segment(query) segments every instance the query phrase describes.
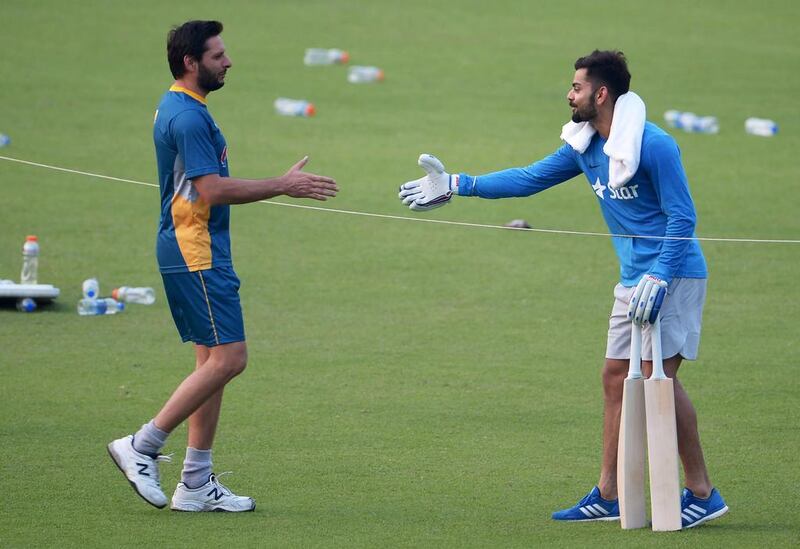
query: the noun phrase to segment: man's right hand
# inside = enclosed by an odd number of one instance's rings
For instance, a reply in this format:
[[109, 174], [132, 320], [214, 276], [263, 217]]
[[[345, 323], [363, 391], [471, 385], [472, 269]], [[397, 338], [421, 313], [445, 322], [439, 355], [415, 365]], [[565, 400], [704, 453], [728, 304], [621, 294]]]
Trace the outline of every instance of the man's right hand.
[[431, 154], [421, 154], [418, 160], [418, 165], [426, 171], [427, 175], [419, 179], [407, 182], [399, 187], [399, 197], [404, 205], [408, 205], [411, 210], [418, 211], [425, 211], [443, 206], [451, 200], [453, 193], [450, 185], [451, 175], [444, 171], [444, 167], [440, 160]]
[[307, 164], [309, 157], [307, 155], [293, 166], [282, 176], [281, 193], [294, 198], [308, 198], [323, 201], [336, 196], [339, 189], [334, 179], [327, 177], [302, 171], [302, 168]]

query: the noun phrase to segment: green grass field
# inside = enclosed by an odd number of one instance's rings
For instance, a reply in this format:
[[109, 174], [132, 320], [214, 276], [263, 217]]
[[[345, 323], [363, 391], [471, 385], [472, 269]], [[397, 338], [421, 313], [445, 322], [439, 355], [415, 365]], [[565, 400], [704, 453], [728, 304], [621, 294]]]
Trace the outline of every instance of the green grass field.
[[[232, 237], [250, 347], [250, 367], [228, 387], [214, 456], [217, 469], [237, 472], [227, 484], [259, 502], [255, 514], [194, 516], [155, 510], [135, 496], [106, 455], [105, 444], [147, 422], [193, 365], [193, 350], [176, 336], [153, 255], [159, 202], [157, 189], [0, 160], [0, 278], [17, 278], [24, 235], [37, 234], [41, 241], [40, 280], [62, 288], [57, 302], [31, 315], [1, 309], [0, 392], [0, 547], [565, 547], [624, 546], [790, 547], [800, 540], [798, 450], [798, 244], [704, 243], [710, 276], [700, 360], [683, 368], [682, 379], [695, 401], [710, 474], [731, 507], [730, 515], [701, 528], [673, 534], [620, 530], [618, 523], [556, 524], [550, 512], [574, 503], [598, 479], [602, 401], [600, 371], [617, 264], [608, 238], [494, 230], [255, 204], [232, 208]], [[656, 124], [670, 107], [719, 117], [722, 132], [715, 136], [676, 133], [699, 213], [699, 236], [800, 239], [797, 152], [800, 147], [800, 120], [795, 92], [800, 86], [800, 5], [792, 0], [676, 2], [375, 1], [73, 2], [3, 0], [1, 131], [13, 139], [1, 156], [145, 182], [157, 181], [151, 132], [154, 107], [171, 81], [163, 46], [169, 26], [193, 18], [218, 18], [234, 65], [224, 89], [211, 95], [209, 107], [228, 139], [233, 176], [278, 176], [305, 154], [312, 155], [308, 170], [335, 176], [343, 190], [326, 208], [411, 217], [395, 197], [398, 183], [421, 176], [415, 160], [420, 152], [436, 153], [450, 170], [482, 173], [530, 163], [558, 147], [574, 60], [595, 48], [621, 48], [629, 58], [633, 82]], [[494, 225], [525, 217], [534, 227], [603, 232], [607, 229], [582, 176], [532, 199], [496, 201], [461, 199], [425, 218]], [[82, 318], [74, 312], [83, 278], [98, 277], [105, 294], [120, 284], [156, 287], [157, 303], [112, 317]], [[349, 86], [343, 67], [304, 68], [303, 49], [315, 46], [348, 48], [352, 64], [378, 64], [387, 74], [382, 85]], [[279, 96], [308, 98], [318, 106], [313, 120], [274, 116], [271, 102]], [[177, 462], [161, 467], [165, 490], [171, 495], [184, 453], [185, 427], [167, 443]], [[771, 140], [744, 134], [742, 121], [750, 115], [776, 119], [782, 130]]]

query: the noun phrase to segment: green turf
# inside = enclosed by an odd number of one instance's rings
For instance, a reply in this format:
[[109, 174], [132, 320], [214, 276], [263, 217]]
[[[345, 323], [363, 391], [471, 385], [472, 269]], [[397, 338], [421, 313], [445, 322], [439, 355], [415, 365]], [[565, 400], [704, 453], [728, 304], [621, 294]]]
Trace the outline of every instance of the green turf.
[[[104, 444], [148, 421], [193, 364], [191, 347], [179, 344], [160, 286], [153, 251], [159, 194], [151, 188], [0, 161], [0, 278], [16, 278], [25, 234], [38, 234], [41, 244], [40, 280], [63, 290], [55, 305], [31, 315], [0, 309], [0, 486], [0, 547], [72, 546], [393, 547], [796, 546], [798, 539], [798, 320], [797, 273], [800, 245], [705, 243], [711, 275], [700, 360], [681, 376], [696, 404], [710, 473], [732, 508], [728, 517], [686, 533], [622, 532], [616, 523], [567, 525], [551, 522], [550, 512], [573, 502], [595, 482], [599, 464], [602, 354], [617, 265], [606, 238], [512, 232], [321, 212], [258, 204], [233, 208], [232, 232], [248, 334], [251, 366], [228, 389], [214, 458], [219, 470], [235, 470], [230, 486], [257, 499], [257, 512], [241, 516], [175, 514], [150, 508], [135, 496], [105, 455]], [[634, 83], [656, 123], [669, 107], [718, 116], [722, 131], [716, 136], [676, 133], [699, 212], [700, 236], [799, 239], [796, 150], [800, 149], [798, 4], [792, 0], [751, 2], [513, 2], [509, 1], [303, 2], [72, 2], [4, 0], [0, 130], [14, 140], [0, 155], [147, 182], [156, 181], [150, 128], [155, 104], [171, 81], [163, 50], [168, 25], [192, 18], [220, 18], [234, 66], [225, 89], [210, 96], [210, 109], [228, 138], [232, 173], [246, 178], [280, 174], [305, 153], [313, 157], [307, 169], [335, 176], [343, 191], [326, 207], [407, 217], [395, 197], [396, 184], [421, 175], [414, 162], [419, 152], [435, 152], [452, 170], [480, 173], [531, 162], [556, 149], [575, 58], [596, 47], [622, 49], [629, 57]], [[529, 200], [461, 200], [427, 217], [491, 225], [522, 217], [538, 227], [604, 232], [605, 226], [583, 177]], [[120, 284], [157, 287], [158, 302], [107, 318], [79, 318], [75, 312], [82, 279], [97, 275], [105, 292]], [[354, 64], [376, 64], [387, 72], [383, 85], [349, 86], [343, 67], [304, 68], [303, 49], [314, 46], [346, 48]], [[309, 120], [276, 117], [270, 105], [278, 95], [315, 101], [319, 115]], [[782, 131], [772, 140], [745, 135], [742, 123], [748, 115], [774, 118]], [[180, 465], [162, 467], [167, 491], [171, 493]], [[183, 427], [166, 447], [182, 461]]]

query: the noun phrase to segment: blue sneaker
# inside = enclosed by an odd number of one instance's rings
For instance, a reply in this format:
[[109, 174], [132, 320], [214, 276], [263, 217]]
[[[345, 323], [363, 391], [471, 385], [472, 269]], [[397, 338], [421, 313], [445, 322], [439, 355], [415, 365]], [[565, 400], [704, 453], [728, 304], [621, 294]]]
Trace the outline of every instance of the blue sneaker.
[[697, 526], [703, 523], [721, 516], [727, 512], [728, 508], [718, 491], [714, 487], [708, 498], [704, 499], [697, 498], [690, 489], [684, 487], [681, 503], [682, 529], [685, 529]]
[[618, 500], [606, 500], [601, 497], [599, 489], [596, 485], [590, 492], [573, 507], [552, 513], [552, 519], [560, 521], [607, 521], [620, 520]]

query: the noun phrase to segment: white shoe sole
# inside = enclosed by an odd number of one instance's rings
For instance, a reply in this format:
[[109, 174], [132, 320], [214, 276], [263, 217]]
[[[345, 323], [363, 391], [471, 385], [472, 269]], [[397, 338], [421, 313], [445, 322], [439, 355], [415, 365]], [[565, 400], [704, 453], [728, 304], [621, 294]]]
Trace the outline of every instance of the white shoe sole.
[[135, 483], [128, 478], [126, 473], [121, 464], [121, 460], [115, 451], [113, 447], [114, 442], [112, 442], [107, 445], [108, 452], [112, 460], [136, 493], [138, 495], [149, 504], [157, 508], [162, 509], [167, 506], [167, 502], [161, 505], [156, 504], [148, 499], [141, 493], [139, 491]]
[[579, 519], [574, 519], [570, 520], [562, 519], [551, 519], [554, 521], [560, 523], [583, 523], [587, 522], [608, 521], [620, 521], [619, 515], [614, 517], [602, 517]]
[[255, 503], [254, 501], [252, 507], [248, 509], [231, 509], [220, 506], [210, 508], [203, 504], [197, 503], [189, 503], [177, 504], [173, 503], [171, 506], [171, 510], [181, 512], [251, 512], [255, 510]]

